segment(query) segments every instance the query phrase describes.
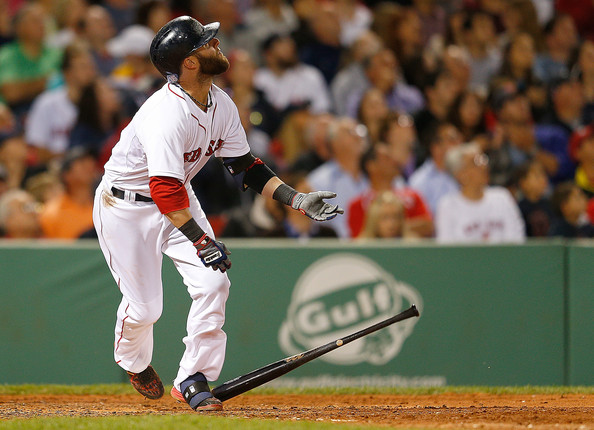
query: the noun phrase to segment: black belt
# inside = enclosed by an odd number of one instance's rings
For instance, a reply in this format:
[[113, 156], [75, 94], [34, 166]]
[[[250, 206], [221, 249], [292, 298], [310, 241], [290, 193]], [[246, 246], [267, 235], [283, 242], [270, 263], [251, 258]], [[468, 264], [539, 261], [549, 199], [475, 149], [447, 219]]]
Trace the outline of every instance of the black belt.
[[[111, 189], [113, 196], [120, 199], [124, 199], [126, 193], [122, 190], [112, 187]], [[153, 203], [153, 199], [149, 197], [146, 197], [137, 193], [131, 193], [134, 194], [134, 200], [136, 201], [149, 202]]]

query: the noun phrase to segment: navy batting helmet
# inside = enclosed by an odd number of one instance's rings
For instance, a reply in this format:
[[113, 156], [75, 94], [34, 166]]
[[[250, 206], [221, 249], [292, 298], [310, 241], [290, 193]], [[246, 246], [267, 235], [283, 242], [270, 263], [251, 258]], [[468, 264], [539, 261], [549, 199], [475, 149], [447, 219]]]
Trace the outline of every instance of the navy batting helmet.
[[171, 82], [176, 82], [179, 77], [182, 60], [195, 50], [208, 43], [217, 34], [220, 24], [219, 22], [214, 22], [205, 26], [195, 19], [189, 16], [181, 16], [170, 21], [159, 30], [153, 39], [150, 48], [150, 56], [151, 60], [160, 73]]

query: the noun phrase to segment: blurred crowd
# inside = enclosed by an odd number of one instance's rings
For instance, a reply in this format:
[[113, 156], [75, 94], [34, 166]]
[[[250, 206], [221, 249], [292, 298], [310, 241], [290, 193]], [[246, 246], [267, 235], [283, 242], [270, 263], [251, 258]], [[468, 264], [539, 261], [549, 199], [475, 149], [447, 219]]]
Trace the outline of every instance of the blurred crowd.
[[594, 237], [594, 3], [590, 0], [414, 0], [390, 1], [322, 0], [100, 0], [0, 0], [0, 234], [6, 238], [53, 238], [70, 239], [95, 237], [91, 216], [94, 190], [120, 133], [141, 104], [165, 82], [149, 60], [149, 45], [156, 31], [174, 16], [191, 15], [204, 23], [220, 21], [218, 40], [232, 67], [214, 82], [234, 99], [253, 154], [266, 161], [282, 179], [300, 191], [331, 190], [339, 194], [335, 200], [346, 212], [328, 223], [316, 223], [277, 202], [240, 190], [214, 157], [191, 183], [218, 237], [436, 238], [439, 242], [521, 242], [530, 237]]

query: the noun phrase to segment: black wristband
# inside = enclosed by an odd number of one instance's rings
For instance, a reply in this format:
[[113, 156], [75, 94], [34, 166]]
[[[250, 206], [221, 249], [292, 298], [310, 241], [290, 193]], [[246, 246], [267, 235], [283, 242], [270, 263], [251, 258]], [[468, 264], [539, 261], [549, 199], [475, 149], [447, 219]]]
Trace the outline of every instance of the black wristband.
[[294, 198], [298, 193], [295, 189], [286, 184], [282, 184], [277, 187], [273, 194], [272, 199], [276, 200], [289, 206], [291, 206]]
[[201, 239], [206, 233], [199, 227], [194, 218], [190, 219], [178, 229], [193, 243], [195, 243]]

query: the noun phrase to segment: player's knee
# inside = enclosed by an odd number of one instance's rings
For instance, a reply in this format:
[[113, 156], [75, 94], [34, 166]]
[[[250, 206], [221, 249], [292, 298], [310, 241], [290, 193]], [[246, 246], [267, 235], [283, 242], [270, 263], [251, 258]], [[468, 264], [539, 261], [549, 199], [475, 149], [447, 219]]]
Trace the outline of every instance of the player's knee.
[[142, 326], [146, 326], [154, 324], [160, 317], [162, 313], [162, 301], [154, 301], [149, 303], [135, 304], [130, 315], [135, 324]]

